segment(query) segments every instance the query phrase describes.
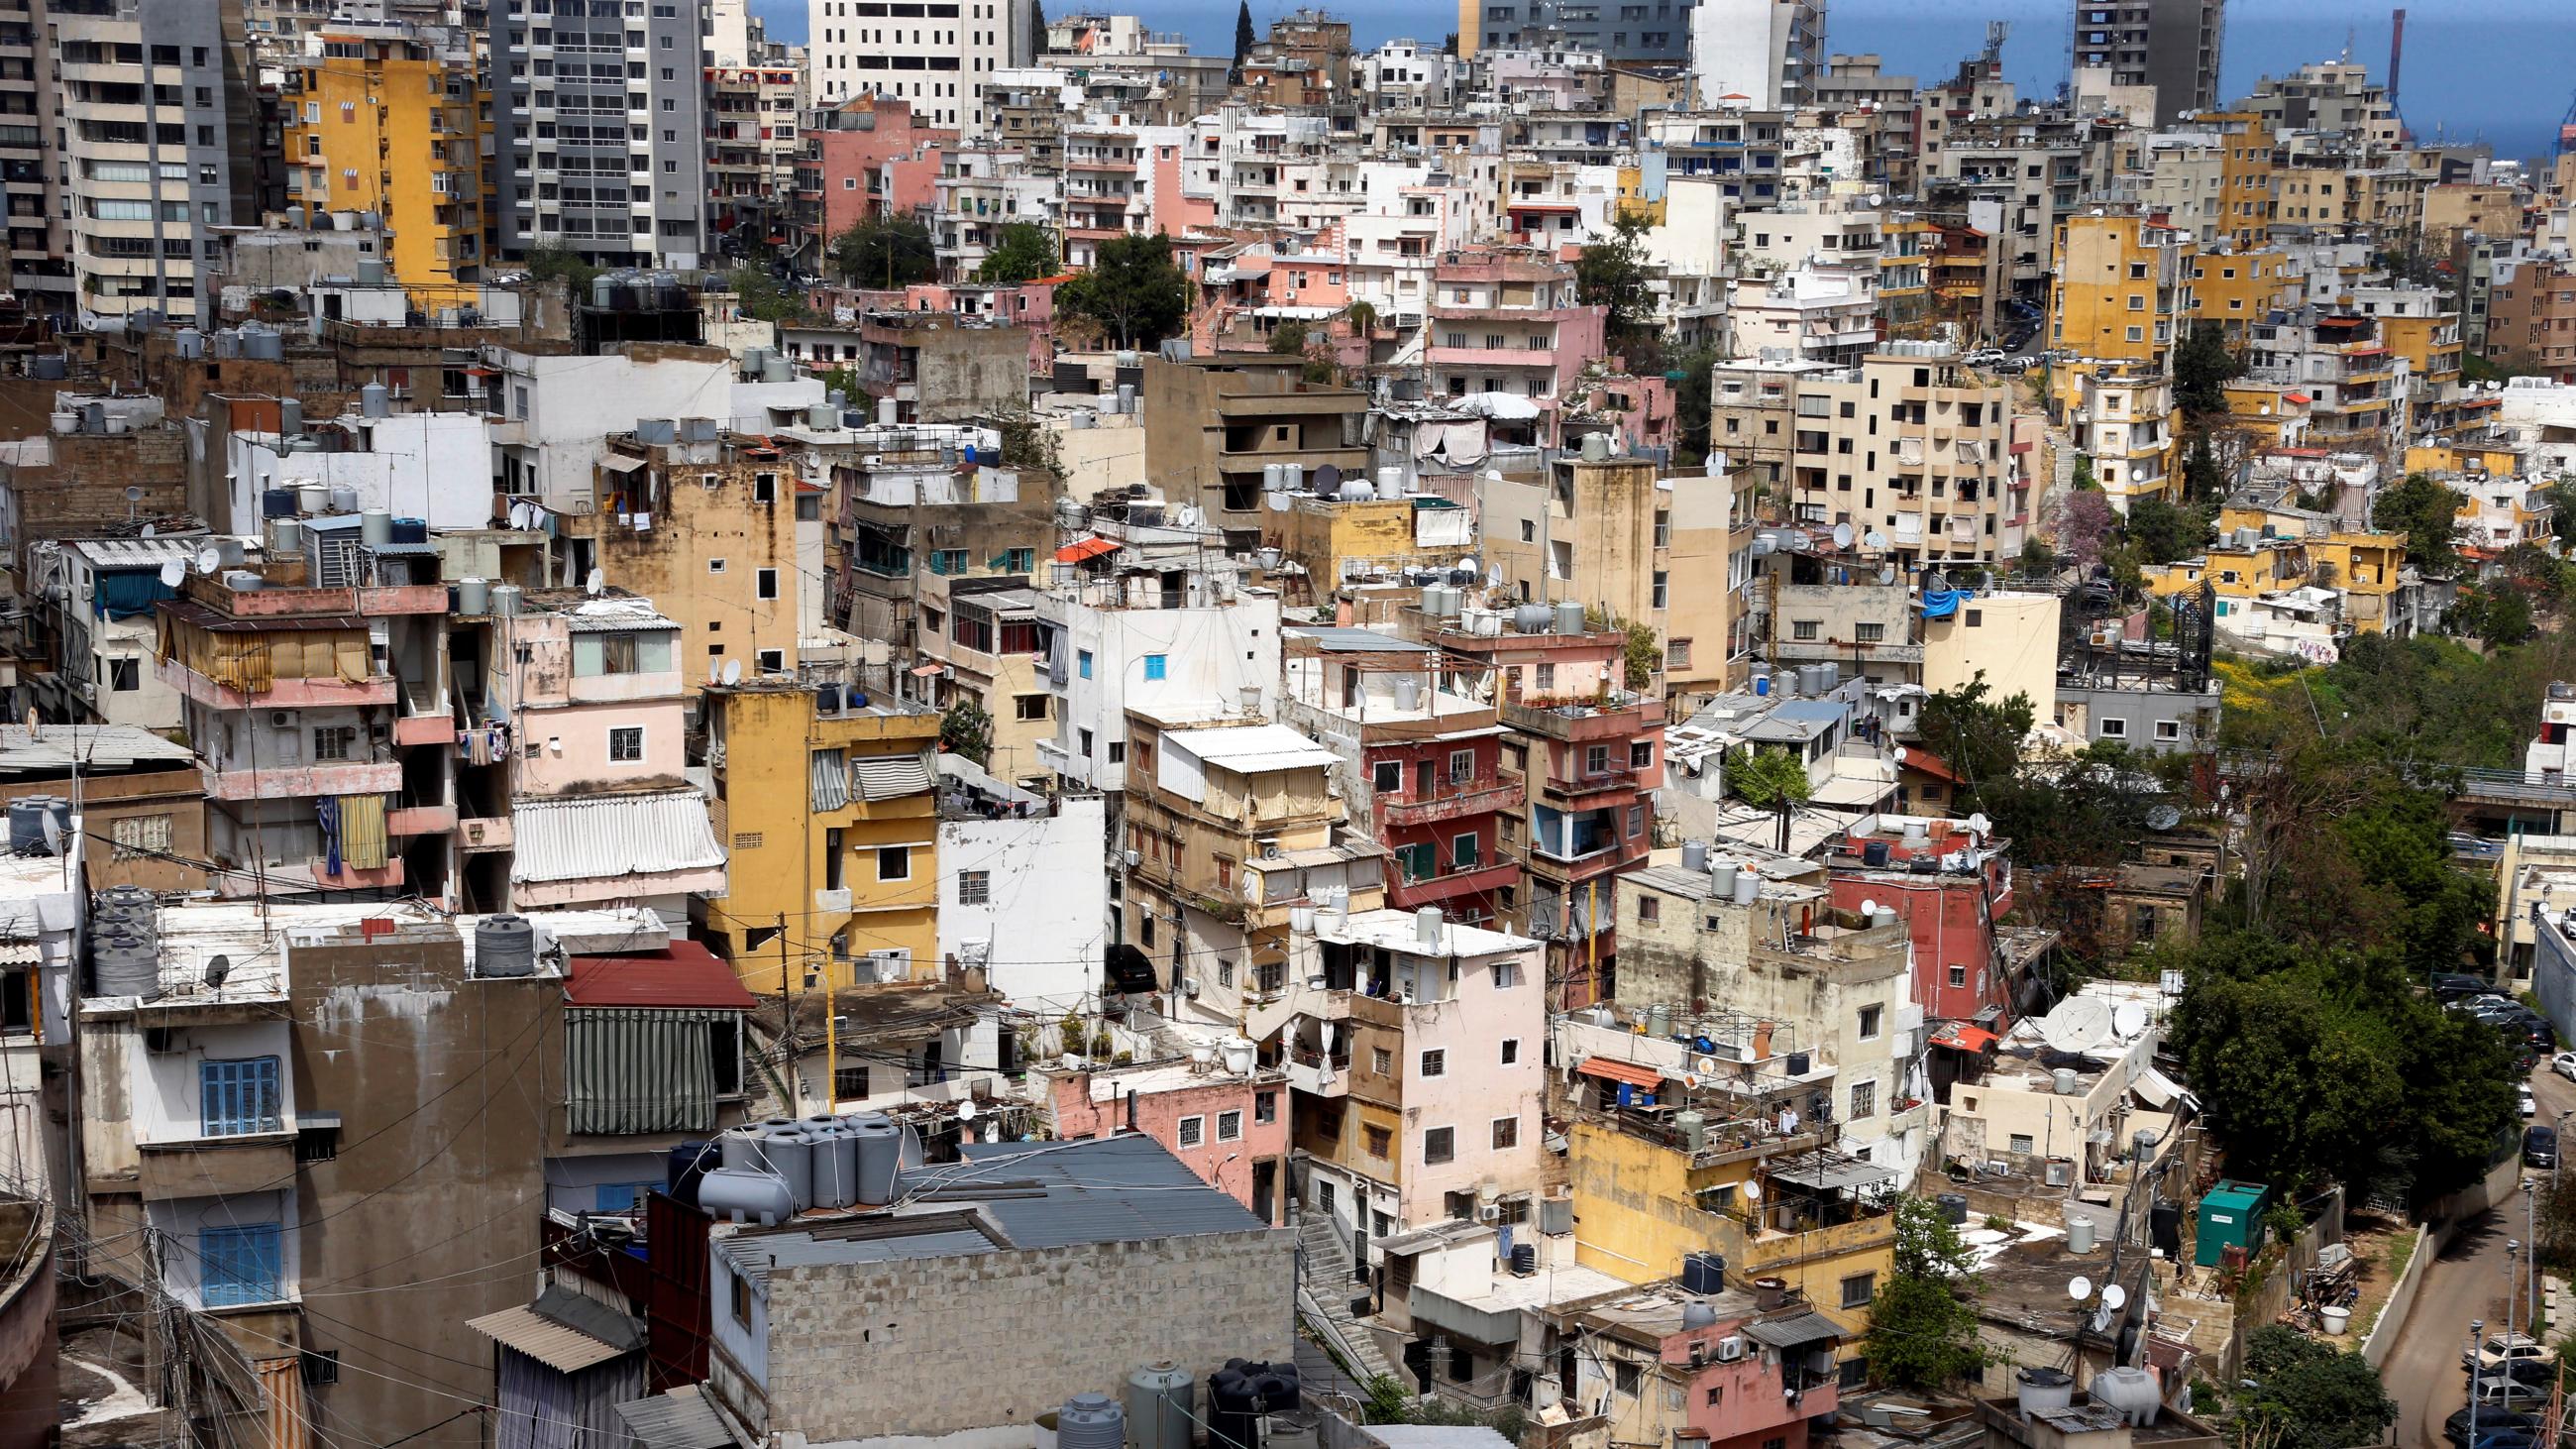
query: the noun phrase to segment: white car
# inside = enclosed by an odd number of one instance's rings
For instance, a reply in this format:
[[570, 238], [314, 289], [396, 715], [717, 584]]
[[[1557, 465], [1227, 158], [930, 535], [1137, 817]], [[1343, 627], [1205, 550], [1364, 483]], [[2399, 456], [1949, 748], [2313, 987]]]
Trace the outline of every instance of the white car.
[[[2549, 1357], [2551, 1350], [2524, 1333], [2489, 1335], [2478, 1348], [2477, 1365], [2482, 1369], [2490, 1369], [2502, 1364], [2518, 1360], [2540, 1360]], [[2470, 1367], [2470, 1352], [2464, 1349], [2461, 1356], [2464, 1369]]]
[[2560, 1052], [2551, 1059], [2551, 1069], [2557, 1074], [2572, 1081], [2576, 1081], [2576, 1052]]
[[2537, 1106], [2535, 1097], [2529, 1084], [2520, 1084], [2518, 1088], [2518, 1104], [2520, 1115], [2525, 1118], [2531, 1118], [2537, 1116]]

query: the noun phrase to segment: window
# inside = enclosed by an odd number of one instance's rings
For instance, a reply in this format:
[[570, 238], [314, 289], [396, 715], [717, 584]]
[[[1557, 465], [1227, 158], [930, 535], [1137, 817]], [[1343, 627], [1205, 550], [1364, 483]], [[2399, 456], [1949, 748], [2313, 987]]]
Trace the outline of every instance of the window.
[[2103, 738], [2124, 738], [2127, 733], [2127, 722], [2124, 718], [2112, 717], [2098, 720], [2098, 732]]
[[1505, 1038], [1500, 1044], [1499, 1060], [1501, 1065], [1507, 1066], [1516, 1065], [1519, 1059], [1520, 1041], [1516, 1038]]
[[1867, 1306], [1873, 1301], [1875, 1276], [1874, 1272], [1845, 1276], [1840, 1281], [1841, 1307], [1845, 1309], [1853, 1309]]
[[1091, 651], [1081, 649], [1078, 653], [1077, 664], [1079, 678], [1088, 679], [1093, 678], [1093, 656]]
[[644, 759], [644, 729], [640, 726], [612, 727], [608, 733], [609, 758], [612, 763], [638, 763]]
[[1848, 1119], [1856, 1122], [1875, 1115], [1875, 1081], [1854, 1083], [1850, 1090], [1850, 1107]]
[[1660, 903], [1658, 898], [1651, 896], [1641, 896], [1638, 900], [1638, 917], [1641, 922], [1650, 923], [1660, 921]]
[[1641, 1367], [1633, 1361], [1622, 1359], [1613, 1361], [1614, 1381], [1617, 1392], [1624, 1395], [1635, 1396], [1640, 1392], [1643, 1377]]
[[1401, 792], [1403, 776], [1402, 764], [1398, 761], [1378, 761], [1372, 768], [1373, 788], [1377, 793], [1392, 794]]
[[1364, 1149], [1369, 1156], [1380, 1159], [1388, 1158], [1391, 1150], [1391, 1129], [1383, 1126], [1363, 1125]]
[[877, 879], [881, 882], [907, 881], [910, 877], [910, 864], [909, 847], [898, 845], [878, 848], [875, 853]]
[[1277, 1101], [1278, 1095], [1276, 1091], [1263, 1091], [1256, 1094], [1254, 1109], [1254, 1121], [1259, 1124], [1269, 1124], [1277, 1121]]
[[760, 568], [756, 574], [756, 598], [763, 600], [776, 600], [779, 596], [779, 570], [775, 568]]
[[1519, 965], [1515, 962], [1506, 960], [1497, 960], [1492, 969], [1492, 976], [1495, 989], [1506, 990], [1516, 988], [1520, 983]]
[[1147, 681], [1162, 681], [1167, 679], [1167, 655], [1157, 653], [1144, 656], [1143, 663], [1143, 678]]
[[278, 1224], [264, 1224], [201, 1229], [197, 1252], [200, 1262], [201, 1300], [207, 1308], [217, 1308], [273, 1302], [282, 1297], [282, 1233]]
[[170, 852], [172, 840], [172, 816], [165, 814], [118, 818], [110, 821], [109, 832], [114, 847], [112, 859], [123, 860]]
[[1964, 963], [1953, 963], [1948, 968], [1948, 985], [1953, 988], [1964, 988], [1967, 984], [1967, 968]]
[[1386, 1048], [1372, 1048], [1371, 1060], [1372, 1072], [1381, 1077], [1391, 1075], [1393, 1070], [1391, 1051]]
[[957, 874], [957, 890], [958, 900], [961, 905], [987, 905], [990, 899], [990, 879], [988, 870], [960, 870]]
[[1820, 639], [1821, 621], [1815, 620], [1794, 620], [1792, 625], [1793, 629], [1793, 640], [1800, 642], [1812, 642]]
[[1457, 835], [1453, 840], [1452, 857], [1454, 868], [1462, 871], [1475, 869], [1480, 864], [1480, 837], [1474, 832]]
[[1236, 1141], [1242, 1138], [1242, 1113], [1239, 1109], [1220, 1112], [1217, 1117], [1216, 1140], [1220, 1142]]
[[111, 690], [115, 692], [131, 692], [139, 690], [140, 658], [116, 658], [108, 661], [108, 673]]
[[1448, 760], [1448, 778], [1451, 784], [1458, 785], [1471, 781], [1474, 777], [1475, 759], [1473, 750], [1457, 750], [1450, 753]]
[[2182, 737], [2181, 721], [2176, 720], [2160, 720], [2154, 722], [2154, 735], [2157, 740], [2168, 742], [2179, 741]]
[[1492, 1147], [1497, 1150], [1513, 1149], [1518, 1145], [1520, 1119], [1516, 1116], [1493, 1119], [1490, 1126]]
[[1424, 1078], [1435, 1078], [1445, 1075], [1445, 1049], [1427, 1049], [1421, 1053], [1419, 1075]]
[[1441, 1164], [1453, 1161], [1455, 1153], [1454, 1129], [1449, 1127], [1436, 1127], [1426, 1130], [1423, 1139], [1423, 1160], [1429, 1164]]
[[1179, 1119], [1177, 1141], [1179, 1147], [1190, 1148], [1202, 1145], [1204, 1136], [1204, 1116], [1186, 1116]]
[[1653, 767], [1654, 747], [1651, 741], [1634, 741], [1629, 748], [1629, 767], [1634, 770], [1645, 770]]
[[1044, 721], [1049, 718], [1049, 696], [1042, 694], [1013, 696], [1014, 718], [1022, 722]]
[[1669, 572], [1657, 570], [1652, 573], [1650, 606], [1657, 609], [1667, 608]]
[[1859, 623], [1855, 625], [1855, 642], [1868, 644], [1884, 642], [1885, 626], [1881, 623]]
[[354, 726], [332, 726], [313, 728], [313, 758], [317, 763], [327, 761], [345, 761], [351, 758], [357, 734]]
[[2009, 1150], [2015, 1154], [2027, 1156], [2035, 1151], [2035, 1138], [2029, 1134], [2012, 1134], [2009, 1139]]
[[272, 1057], [232, 1060], [206, 1060], [200, 1063], [201, 1132], [210, 1137], [281, 1131], [280, 1058]]
[[1859, 1038], [1864, 1041], [1873, 1040], [1879, 1035], [1883, 1008], [1877, 1005], [1869, 1005], [1861, 1008], [1859, 1012]]
[[574, 675], [582, 677], [618, 674], [667, 672], [673, 669], [675, 634], [670, 630], [646, 632], [589, 633], [573, 636]]

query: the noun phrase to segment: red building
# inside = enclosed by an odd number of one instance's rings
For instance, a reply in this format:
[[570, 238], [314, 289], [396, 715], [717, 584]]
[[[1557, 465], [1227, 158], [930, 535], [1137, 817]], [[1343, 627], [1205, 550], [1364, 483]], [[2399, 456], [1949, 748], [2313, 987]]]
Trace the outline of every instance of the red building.
[[1908, 921], [1915, 950], [1913, 993], [1927, 1020], [1966, 1021], [1999, 1033], [2012, 1023], [2018, 985], [1998, 948], [1997, 923], [2013, 906], [2009, 841], [1972, 831], [1966, 821], [1878, 814], [1855, 822], [1830, 857], [1833, 905], [1858, 912], [1866, 902]]

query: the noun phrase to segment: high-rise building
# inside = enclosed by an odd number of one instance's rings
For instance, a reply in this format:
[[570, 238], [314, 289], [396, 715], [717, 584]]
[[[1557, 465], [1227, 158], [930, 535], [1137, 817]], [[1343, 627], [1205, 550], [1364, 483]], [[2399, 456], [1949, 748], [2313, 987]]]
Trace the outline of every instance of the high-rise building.
[[1699, 82], [1699, 101], [1712, 108], [1729, 96], [1742, 96], [1751, 109], [1794, 107], [1811, 100], [1824, 68], [1824, 0], [1700, 0], [1688, 9], [1688, 61]]
[[311, 28], [304, 52], [287, 66], [282, 93], [288, 197], [312, 211], [359, 211], [378, 216], [389, 234], [387, 257], [394, 280], [413, 285], [474, 280], [483, 265], [485, 218], [481, 146], [489, 125], [490, 96], [471, 33], [458, 28], [417, 26], [403, 21], [343, 17]]
[[557, 0], [548, 8], [523, 0], [499, 0], [491, 12], [491, 78], [498, 185], [497, 249], [519, 258], [538, 246], [561, 246], [597, 264], [695, 268], [706, 249], [704, 81], [709, 0]]
[[2168, 126], [2182, 113], [2216, 106], [2225, 0], [2075, 0], [2073, 62], [2077, 69], [2108, 68], [2115, 86], [2155, 86], [2157, 126]]
[[1026, 0], [928, 0], [919, 4], [890, 5], [873, 0], [808, 0], [807, 62], [810, 103], [827, 107], [870, 92], [911, 101], [913, 115], [927, 125], [976, 131], [990, 124], [982, 88], [996, 69], [1032, 64], [1035, 26]]
[[6, 203], [9, 284], [28, 306], [60, 314], [72, 310], [73, 285], [59, 183], [47, 162], [47, 140], [57, 128], [58, 91], [44, 73], [46, 0], [0, 0], [0, 197]]
[[81, 310], [113, 317], [153, 308], [175, 322], [201, 317], [200, 266], [220, 245], [211, 228], [253, 221], [257, 150], [237, 0], [45, 0], [42, 11], [58, 66], [55, 93], [65, 154], [57, 177], [66, 194], [72, 277]]

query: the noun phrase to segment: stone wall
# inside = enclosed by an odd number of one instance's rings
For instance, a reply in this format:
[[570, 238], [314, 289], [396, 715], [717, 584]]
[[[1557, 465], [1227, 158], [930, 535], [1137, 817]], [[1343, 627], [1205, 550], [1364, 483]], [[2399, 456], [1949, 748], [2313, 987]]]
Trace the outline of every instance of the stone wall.
[[1294, 1233], [1280, 1229], [1184, 1236], [937, 1259], [772, 1268], [767, 1275], [770, 1374], [768, 1429], [822, 1441], [944, 1433], [1029, 1421], [1082, 1391], [1120, 1394], [1127, 1375], [1142, 1364], [1171, 1359], [1202, 1380], [1232, 1357], [1284, 1360], [1293, 1354]]

